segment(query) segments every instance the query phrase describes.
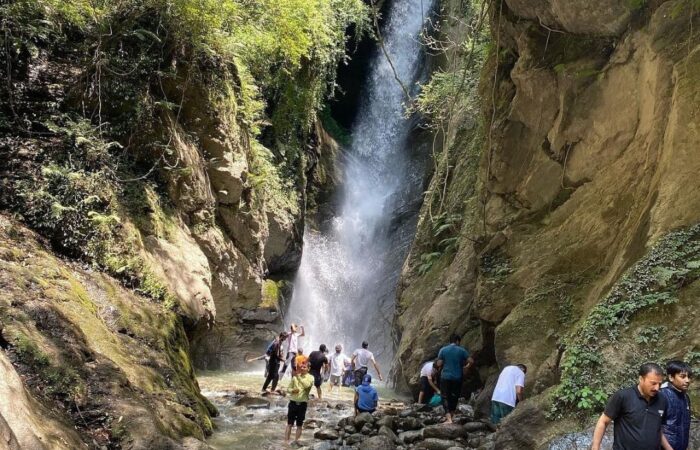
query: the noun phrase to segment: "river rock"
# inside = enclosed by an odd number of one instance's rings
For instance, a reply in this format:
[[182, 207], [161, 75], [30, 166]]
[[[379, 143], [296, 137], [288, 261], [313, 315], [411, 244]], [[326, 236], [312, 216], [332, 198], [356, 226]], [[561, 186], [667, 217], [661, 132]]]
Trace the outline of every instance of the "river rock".
[[431, 450], [446, 450], [452, 447], [458, 446], [456, 442], [452, 440], [433, 438], [429, 438], [417, 444], [416, 449]]
[[354, 425], [357, 430], [362, 429], [365, 425], [366, 424], [374, 424], [375, 420], [373, 416], [369, 413], [365, 412], [365, 413], [358, 414], [354, 419]]
[[425, 438], [433, 438], [453, 440], [459, 438], [467, 436], [467, 430], [461, 425], [452, 423], [454, 424], [442, 424], [429, 426], [425, 428], [423, 434]]
[[406, 431], [419, 429], [423, 427], [423, 425], [419, 419], [414, 417], [409, 417], [400, 420], [398, 427]]
[[382, 426], [379, 428], [378, 435], [388, 436], [386, 437], [390, 438], [393, 443], [398, 443], [400, 442], [398, 436], [396, 435], [392, 429], [386, 426]]
[[473, 418], [474, 416], [474, 409], [471, 405], [465, 404], [459, 404], [457, 408], [457, 411], [461, 414], [468, 417]]
[[270, 407], [270, 401], [264, 398], [258, 397], [251, 397], [245, 396], [236, 401], [235, 406], [243, 406], [249, 409], [265, 409]]
[[378, 435], [365, 440], [360, 446], [360, 450], [395, 450], [396, 446], [391, 439], [386, 436]]
[[333, 429], [331, 428], [326, 428], [319, 430], [314, 433], [314, 438], [324, 440], [337, 440], [339, 437], [339, 433]]
[[398, 435], [400, 440], [404, 443], [409, 444], [423, 439], [423, 430], [407, 431], [403, 432]]
[[342, 429], [344, 430], [346, 434], [354, 434], [356, 431], [355, 427], [352, 425], [347, 425]]
[[327, 424], [324, 420], [318, 419], [309, 419], [304, 421], [303, 428], [305, 429], [316, 428], [320, 428]]
[[359, 443], [365, 440], [366, 436], [360, 433], [357, 433], [350, 435], [345, 439], [345, 443], [348, 445], [354, 445]]
[[368, 423], [366, 423], [362, 428], [360, 431], [361, 433], [365, 435], [369, 435], [373, 434], [374, 428]]
[[353, 416], [343, 417], [338, 423], [338, 427], [344, 427], [350, 426], [354, 427], [355, 421], [355, 417]]
[[385, 417], [381, 417], [377, 422], [377, 425], [380, 427], [384, 426], [396, 431], [397, 427], [398, 421], [397, 417], [393, 416], [383, 416]]
[[483, 422], [471, 422], [467, 423], [462, 426], [464, 430], [468, 433], [485, 430], [488, 430], [488, 424], [487, 424]]

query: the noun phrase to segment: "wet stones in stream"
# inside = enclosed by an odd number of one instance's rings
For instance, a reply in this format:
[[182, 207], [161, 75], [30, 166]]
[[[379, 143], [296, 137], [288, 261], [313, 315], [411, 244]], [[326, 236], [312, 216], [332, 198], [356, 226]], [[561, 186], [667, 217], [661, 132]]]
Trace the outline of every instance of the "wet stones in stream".
[[467, 449], [494, 450], [492, 431], [487, 423], [474, 420], [472, 408], [462, 407], [462, 415], [458, 415], [454, 424], [440, 423], [443, 417], [441, 408], [434, 410], [417, 405], [409, 407], [399, 408], [384, 408], [372, 414], [366, 413], [342, 418], [337, 424], [324, 426], [315, 431], [314, 438], [322, 441], [306, 448], [322, 450], [348, 449], [399, 450], [417, 449], [428, 450], [450, 450]]

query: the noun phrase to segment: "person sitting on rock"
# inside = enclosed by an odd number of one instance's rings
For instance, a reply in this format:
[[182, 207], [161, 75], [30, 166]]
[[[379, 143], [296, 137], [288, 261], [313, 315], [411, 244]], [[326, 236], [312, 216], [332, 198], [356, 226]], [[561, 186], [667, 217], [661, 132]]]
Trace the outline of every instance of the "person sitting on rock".
[[363, 378], [360, 386], [356, 387], [354, 399], [355, 411], [355, 415], [365, 412], [372, 413], [375, 411], [378, 406], [378, 394], [376, 389], [371, 384], [372, 378], [370, 374], [365, 374]]
[[500, 374], [492, 396], [491, 405], [491, 422], [495, 425], [499, 424], [503, 418], [512, 412], [518, 402], [523, 401], [523, 392], [527, 367], [521, 363], [516, 365], [510, 365], [505, 367]]
[[434, 361], [430, 360], [423, 364], [420, 373], [420, 390], [418, 398], [418, 403], [421, 404], [426, 403], [430, 401], [434, 393], [440, 394], [440, 391], [436, 383], [436, 373], [437, 371], [434, 366]]
[[294, 424], [296, 424], [296, 430], [294, 443], [299, 444], [309, 399], [309, 395], [314, 383], [314, 378], [309, 373], [309, 366], [307, 361], [302, 361], [298, 367], [298, 374], [292, 377], [288, 390], [290, 394], [290, 400], [288, 405], [287, 422], [285, 433], [285, 444], [288, 444], [291, 434], [291, 430]]

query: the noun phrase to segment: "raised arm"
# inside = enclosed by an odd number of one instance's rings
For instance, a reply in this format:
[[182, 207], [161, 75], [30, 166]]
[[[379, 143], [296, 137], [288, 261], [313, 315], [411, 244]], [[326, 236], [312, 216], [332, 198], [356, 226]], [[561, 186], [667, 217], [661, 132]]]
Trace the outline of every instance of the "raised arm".
[[304, 337], [305, 335], [305, 330], [303, 325], [300, 325], [299, 327], [301, 330], [301, 334], [299, 334], [299, 337]]
[[612, 422], [612, 419], [603, 413], [600, 417], [596, 425], [593, 436], [591, 450], [600, 450], [600, 446], [604, 435], [608, 425]]

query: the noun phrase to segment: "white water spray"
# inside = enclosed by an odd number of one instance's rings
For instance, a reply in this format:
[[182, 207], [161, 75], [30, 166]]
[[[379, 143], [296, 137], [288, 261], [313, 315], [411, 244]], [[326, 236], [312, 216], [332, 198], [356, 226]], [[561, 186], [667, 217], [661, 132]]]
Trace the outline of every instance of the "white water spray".
[[[323, 234], [306, 229], [304, 237], [304, 250], [286, 322], [304, 324], [307, 337], [299, 342], [307, 354], [322, 342], [331, 348], [339, 342], [350, 352], [366, 339], [370, 340], [370, 347], [381, 360], [390, 360], [393, 348], [390, 335], [396, 285], [399, 273], [415, 229], [415, 218], [422, 193], [423, 169], [408, 141], [412, 125], [404, 116], [405, 93], [395, 79], [390, 64], [381, 52], [377, 52], [372, 64], [368, 82], [352, 133], [352, 146], [347, 150], [340, 214], [333, 219], [331, 229]], [[391, 58], [398, 76], [411, 91], [415, 91], [415, 84], [422, 76], [422, 51], [419, 35], [432, 8], [432, 0], [393, 0], [384, 33], [384, 45]]]

